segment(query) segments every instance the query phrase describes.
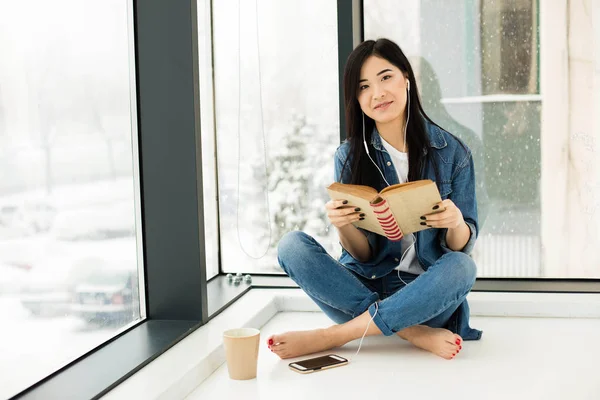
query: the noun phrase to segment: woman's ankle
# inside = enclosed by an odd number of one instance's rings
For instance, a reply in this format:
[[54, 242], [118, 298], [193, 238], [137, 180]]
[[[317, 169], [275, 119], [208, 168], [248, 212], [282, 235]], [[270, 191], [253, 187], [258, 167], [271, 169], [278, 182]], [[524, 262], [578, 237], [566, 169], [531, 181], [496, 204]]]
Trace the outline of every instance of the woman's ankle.
[[397, 332], [397, 335], [401, 338], [408, 341], [411, 341], [414, 337], [419, 335], [423, 333], [423, 329], [428, 327], [421, 325], [414, 325]]
[[343, 334], [343, 330], [340, 329], [341, 325], [333, 325], [329, 327], [321, 330], [322, 336], [325, 341], [330, 348], [339, 347], [343, 346]]

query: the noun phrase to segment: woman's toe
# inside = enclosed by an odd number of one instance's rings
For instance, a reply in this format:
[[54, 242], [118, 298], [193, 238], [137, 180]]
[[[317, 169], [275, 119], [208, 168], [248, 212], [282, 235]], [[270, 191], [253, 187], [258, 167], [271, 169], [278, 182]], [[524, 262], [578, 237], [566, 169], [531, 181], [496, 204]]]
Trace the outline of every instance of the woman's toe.
[[273, 344], [280, 344], [285, 342], [284, 337], [286, 336], [283, 334], [275, 334], [277, 335], [272, 335], [271, 339], [273, 340]]

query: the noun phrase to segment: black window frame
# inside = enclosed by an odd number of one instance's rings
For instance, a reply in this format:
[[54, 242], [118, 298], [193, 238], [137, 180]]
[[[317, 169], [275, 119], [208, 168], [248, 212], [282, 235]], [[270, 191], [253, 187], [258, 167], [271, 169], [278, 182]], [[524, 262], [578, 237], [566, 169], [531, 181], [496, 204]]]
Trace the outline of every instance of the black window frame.
[[[275, 274], [252, 274], [252, 284], [230, 285], [219, 265], [219, 274], [207, 282], [205, 257], [202, 166], [199, 82], [197, 0], [164, 1], [156, 0], [133, 0], [137, 115], [139, 142], [141, 192], [145, 295], [147, 315], [145, 319], [16, 395], [12, 399], [61, 398], [68, 394], [69, 398], [96, 399], [101, 397], [211, 319], [253, 288], [298, 288], [287, 276]], [[600, 293], [600, 279], [535, 279], [483, 278], [477, 281], [472, 291], [502, 292]], [[363, 0], [337, 0], [339, 77], [340, 141], [345, 140], [345, 129], [342, 78], [345, 63], [350, 52], [363, 38]]]

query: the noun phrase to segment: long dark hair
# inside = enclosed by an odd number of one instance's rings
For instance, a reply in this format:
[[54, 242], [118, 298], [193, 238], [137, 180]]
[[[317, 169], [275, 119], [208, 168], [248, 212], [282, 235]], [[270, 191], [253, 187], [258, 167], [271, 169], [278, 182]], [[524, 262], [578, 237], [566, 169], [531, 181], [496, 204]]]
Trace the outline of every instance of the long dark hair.
[[[347, 129], [347, 139], [350, 144], [350, 149], [341, 174], [350, 163], [351, 175], [351, 183], [370, 186], [380, 190], [386, 186], [375, 166], [368, 157], [364, 148], [362, 132], [363, 116], [357, 97], [361, 68], [368, 57], [375, 56], [385, 59], [400, 69], [410, 82], [410, 117], [406, 133], [406, 142], [408, 147], [409, 161], [408, 181], [413, 181], [421, 179], [420, 173], [427, 157], [432, 157], [438, 188], [440, 183], [437, 163], [430, 150], [429, 138], [425, 128], [425, 118], [433, 123], [425, 113], [422, 107], [413, 71], [408, 59], [397, 44], [387, 39], [381, 38], [376, 41], [370, 40], [364, 42], [357, 46], [349, 56], [345, 67], [343, 79], [345, 107], [345, 117]], [[372, 158], [376, 153], [371, 144], [371, 138], [375, 121], [365, 114], [364, 119], [366, 140]]]

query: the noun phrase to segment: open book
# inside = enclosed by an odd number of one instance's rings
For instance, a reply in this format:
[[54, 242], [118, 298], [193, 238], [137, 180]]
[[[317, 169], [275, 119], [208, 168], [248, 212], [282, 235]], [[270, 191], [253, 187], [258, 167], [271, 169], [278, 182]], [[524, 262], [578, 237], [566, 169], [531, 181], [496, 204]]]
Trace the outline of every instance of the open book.
[[393, 241], [400, 241], [404, 235], [430, 228], [421, 224], [421, 216], [442, 212], [446, 208], [432, 209], [436, 204], [442, 201], [437, 187], [434, 181], [427, 179], [389, 186], [378, 193], [375, 189], [368, 186], [337, 183], [331, 184], [327, 189], [332, 200], [347, 200], [349, 205], [361, 208], [360, 212], [365, 214], [364, 220], [353, 222], [355, 226], [387, 237]]

